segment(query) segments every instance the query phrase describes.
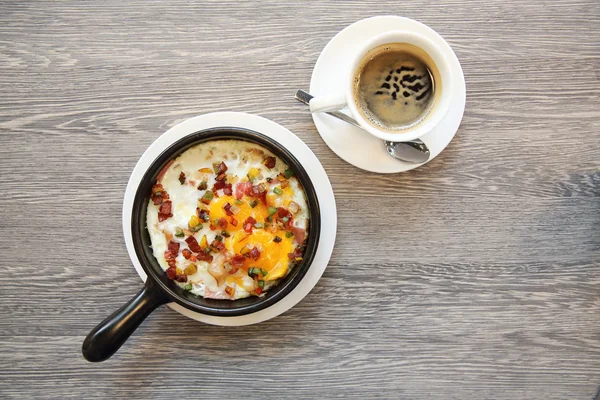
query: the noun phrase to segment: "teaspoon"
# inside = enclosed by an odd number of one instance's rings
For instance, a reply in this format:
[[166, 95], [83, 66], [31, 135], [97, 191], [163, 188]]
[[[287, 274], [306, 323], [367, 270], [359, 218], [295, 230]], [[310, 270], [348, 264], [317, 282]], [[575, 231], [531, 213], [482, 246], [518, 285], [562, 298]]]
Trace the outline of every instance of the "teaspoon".
[[[430, 156], [430, 151], [424, 142], [416, 138], [415, 140], [403, 142], [398, 142], [384, 141], [385, 148], [390, 156], [399, 160], [414, 163], [422, 163], [427, 161]], [[339, 111], [326, 112], [326, 114], [333, 116], [361, 129], [363, 129], [353, 118]], [[308, 105], [313, 96], [303, 90], [298, 90], [295, 96], [296, 100]]]

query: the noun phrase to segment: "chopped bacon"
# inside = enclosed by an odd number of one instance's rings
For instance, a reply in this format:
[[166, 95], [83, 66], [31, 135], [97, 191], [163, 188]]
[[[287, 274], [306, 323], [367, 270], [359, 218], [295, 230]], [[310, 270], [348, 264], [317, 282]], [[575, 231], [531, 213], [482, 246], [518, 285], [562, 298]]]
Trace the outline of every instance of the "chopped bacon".
[[232, 216], [234, 214], [231, 211], [231, 207], [232, 207], [230, 203], [228, 201], [223, 207], [223, 208], [228, 216]]
[[160, 184], [156, 184], [152, 186], [151, 200], [152, 200], [154, 205], [161, 205], [164, 200], [168, 199], [168, 195], [164, 190], [163, 186]]
[[164, 191], [159, 193], [151, 195], [151, 201], [152, 199], [154, 205], [160, 205], [165, 201], [169, 199], [169, 196], [167, 192]]
[[223, 242], [219, 240], [214, 240], [210, 245], [211, 250], [214, 252], [222, 252], [225, 248], [225, 246]]
[[255, 245], [250, 251], [248, 254], [249, 256], [250, 257], [256, 261], [260, 256], [260, 252], [259, 250]]
[[[293, 227], [293, 217], [291, 213], [286, 209], [282, 207], [278, 207], [277, 212], [277, 216], [278, 222], [281, 228], [285, 228], [289, 229]], [[287, 221], [284, 220], [284, 218], [287, 218]]]
[[186, 179], [186, 174], [182, 171], [179, 176], [179, 181], [182, 186], [185, 183]]
[[176, 275], [176, 267], [174, 266], [170, 266], [166, 271], [168, 278], [172, 280], [175, 279]]
[[175, 276], [175, 280], [179, 282], [183, 283], [187, 282], [187, 276], [184, 274], [178, 274]]
[[212, 191], [215, 191], [223, 189], [225, 186], [225, 182], [223, 181], [216, 181], [214, 185], [214, 190]]
[[219, 175], [222, 174], [227, 171], [228, 168], [224, 162], [219, 163], [221, 164], [213, 164], [215, 175]]
[[197, 257], [196, 256], [192, 254], [191, 256], [190, 254], [189, 261], [194, 262], [198, 261], [197, 260]]
[[263, 160], [263, 164], [268, 168], [270, 169], [275, 167], [276, 163], [276, 158], [271, 156], [267, 157]]
[[291, 213], [286, 209], [282, 207], [279, 207], [277, 210], [277, 211], [279, 218], [290, 217], [292, 217]]
[[170, 166], [173, 164], [174, 160], [170, 160], [160, 171], [156, 178], [157, 182], [160, 182], [162, 179], [164, 175]]
[[251, 216], [247, 218], [243, 225], [243, 228], [245, 232], [251, 233], [254, 225], [257, 221], [252, 217]]
[[182, 252], [183, 257], [189, 260], [192, 256], [192, 252], [188, 249], [183, 249]]
[[197, 259], [197, 260], [206, 261], [206, 262], [211, 263], [213, 260], [213, 256], [203, 251], [196, 255]]
[[264, 183], [260, 183], [260, 184], [252, 186], [250, 190], [249, 196], [259, 199], [264, 203], [266, 204], [266, 200], [267, 188], [265, 184]]
[[188, 246], [192, 252], [197, 253], [201, 252], [202, 250], [199, 245], [197, 241], [194, 236], [191, 236], [185, 239], [186, 243], [187, 241]]
[[174, 254], [178, 254], [179, 252], [180, 247], [180, 243], [172, 240], [168, 243], [168, 250], [172, 252]]
[[302, 245], [305, 239], [306, 235], [306, 231], [303, 229], [295, 227], [293, 227], [292, 230], [293, 233], [296, 241], [298, 244]]
[[260, 183], [260, 184], [252, 186], [250, 192], [250, 196], [255, 197], [261, 197], [265, 195], [267, 191], [267, 190], [266, 186], [262, 183]]
[[234, 292], [234, 288], [229, 286], [226, 286], [225, 291], [228, 295], [232, 296]]
[[232, 185], [230, 184], [225, 184], [223, 191], [224, 195], [231, 196], [233, 192], [232, 189]]
[[167, 261], [172, 260], [173, 260], [177, 257], [177, 253], [170, 251], [172, 250], [167, 250], [164, 252], [164, 256]]
[[228, 225], [228, 224], [227, 220], [223, 217], [221, 218], [219, 218], [217, 222], [217, 225], [223, 229], [226, 229]]
[[154, 184], [152, 187], [151, 192], [152, 190], [152, 194], [160, 194], [165, 191], [162, 185], [163, 184]]
[[243, 265], [245, 258], [241, 255], [236, 254], [233, 258], [232, 257], [231, 264], [234, 266], [238, 266], [238, 267]]
[[288, 257], [292, 260], [296, 260], [297, 258], [301, 258], [302, 256], [303, 251], [302, 250], [300, 247], [297, 247], [292, 253], [288, 253]]
[[151, 195], [151, 200], [152, 200], [154, 205], [158, 205], [162, 204], [163, 198], [162, 196], [158, 196], [154, 194]]
[[159, 211], [160, 214], [171, 214], [172, 208], [172, 202], [170, 201], [166, 201], [160, 206]]
[[[174, 261], [177, 256], [178, 256], [180, 243], [171, 241], [168, 245], [168, 249], [164, 252], [164, 256], [165, 258], [168, 262], [172, 260]], [[171, 265], [170, 262], [169, 265]]]
[[250, 191], [252, 187], [252, 183], [250, 182], [242, 182], [235, 185], [235, 196], [238, 200], [242, 199], [244, 195], [249, 195]]
[[208, 222], [210, 219], [209, 211], [204, 209], [202, 210], [201, 211], [198, 207], [197, 209], [197, 214], [200, 220], [202, 220], [206, 222]]
[[162, 222], [169, 218], [173, 216], [172, 214], [160, 214], [159, 212], [158, 217], [158, 221], [161, 222]]
[[231, 225], [236, 226], [238, 225], [238, 222], [236, 218], [234, 217], [232, 217], [230, 221]]
[[224, 182], [226, 179], [226, 174], [224, 173], [219, 174], [216, 178], [215, 177], [216, 181], [220, 182]]

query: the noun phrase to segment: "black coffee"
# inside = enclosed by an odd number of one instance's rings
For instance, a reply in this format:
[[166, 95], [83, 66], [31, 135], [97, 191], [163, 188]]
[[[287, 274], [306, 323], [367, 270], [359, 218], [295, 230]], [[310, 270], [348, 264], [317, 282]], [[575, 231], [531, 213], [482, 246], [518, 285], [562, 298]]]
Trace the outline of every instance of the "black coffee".
[[379, 128], [392, 132], [400, 133], [424, 120], [427, 115], [434, 105], [436, 97], [436, 78], [439, 74], [430, 57], [422, 50], [412, 45], [404, 43], [395, 43], [380, 46], [368, 53], [357, 69], [354, 76], [354, 96], [358, 110], [367, 121]]

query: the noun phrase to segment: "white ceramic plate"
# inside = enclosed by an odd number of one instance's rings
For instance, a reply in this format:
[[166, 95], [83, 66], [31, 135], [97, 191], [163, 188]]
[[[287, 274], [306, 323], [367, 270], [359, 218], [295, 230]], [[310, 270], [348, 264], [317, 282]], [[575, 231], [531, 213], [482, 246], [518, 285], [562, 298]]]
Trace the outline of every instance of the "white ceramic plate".
[[[466, 100], [466, 86], [461, 66], [454, 52], [445, 40], [433, 30], [422, 23], [406, 18], [394, 16], [381, 16], [361, 20], [349, 26], [337, 34], [326, 46], [320, 55], [314, 67], [310, 85], [310, 92], [314, 97], [344, 92], [346, 75], [343, 67], [349, 64], [353, 51], [375, 36], [391, 30], [405, 30], [417, 32], [426, 36], [440, 45], [449, 60], [456, 90], [449, 111], [439, 125], [421, 138], [429, 148], [431, 153], [430, 161], [438, 155], [450, 142], [458, 130], [464, 112]], [[396, 160], [388, 155], [381, 140], [357, 128], [324, 113], [314, 113], [312, 116], [317, 129], [325, 142], [340, 158], [357, 167], [368, 171], [380, 173], [394, 173], [408, 171], [424, 164], [415, 164]]]
[[321, 225], [320, 240], [316, 254], [310, 267], [303, 279], [286, 297], [269, 307], [251, 314], [231, 317], [212, 316], [194, 312], [175, 303], [167, 304], [173, 309], [190, 318], [209, 324], [228, 326], [250, 325], [270, 319], [290, 309], [309, 293], [321, 277], [330, 259], [334, 245], [337, 227], [337, 213], [333, 191], [326, 173], [321, 164], [309, 147], [290, 131], [272, 121], [255, 115], [233, 112], [218, 112], [191, 118], [173, 127], [156, 139], [144, 153], [134, 168], [126, 189], [123, 205], [123, 228], [126, 246], [132, 262], [140, 277], [145, 281], [147, 277], [135, 253], [131, 229], [131, 217], [135, 193], [144, 174], [154, 160], [169, 146], [184, 137], [200, 130], [215, 127], [238, 127], [257, 131], [277, 141], [290, 151], [304, 167], [311, 179], [318, 197], [321, 213]]

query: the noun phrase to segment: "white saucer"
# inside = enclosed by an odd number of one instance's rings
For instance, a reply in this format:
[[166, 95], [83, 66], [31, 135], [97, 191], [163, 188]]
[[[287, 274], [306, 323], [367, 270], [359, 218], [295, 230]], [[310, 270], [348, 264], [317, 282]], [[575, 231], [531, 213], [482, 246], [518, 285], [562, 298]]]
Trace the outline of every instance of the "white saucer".
[[[394, 16], [380, 16], [361, 20], [347, 27], [337, 34], [326, 46], [320, 55], [314, 67], [310, 85], [310, 92], [314, 97], [344, 92], [344, 82], [347, 78], [342, 66], [348, 65], [353, 50], [375, 36], [391, 30], [405, 30], [417, 32], [440, 44], [450, 63], [456, 92], [448, 113], [436, 128], [421, 138], [429, 148], [431, 153], [430, 161], [438, 155], [450, 142], [458, 130], [464, 112], [466, 100], [466, 89], [464, 77], [459, 61], [451, 48], [443, 38], [433, 30], [422, 23], [406, 18]], [[407, 171], [424, 164], [416, 164], [403, 162], [390, 157], [384, 148], [383, 141], [357, 128], [324, 113], [313, 113], [313, 119], [316, 127], [325, 142], [340, 158], [357, 167], [368, 171], [380, 173], [394, 173]]]
[[312, 264], [305, 276], [292, 292], [278, 302], [267, 308], [248, 315], [229, 317], [210, 316], [192, 311], [174, 303], [170, 303], [169, 307], [190, 318], [213, 325], [232, 326], [249, 325], [270, 319], [288, 310], [304, 298], [317, 283], [327, 266], [333, 250], [337, 227], [337, 213], [333, 191], [326, 173], [318, 159], [308, 146], [290, 131], [270, 120], [254, 115], [235, 112], [218, 112], [195, 117], [182, 122], [173, 127], [156, 139], [144, 153], [136, 165], [129, 180], [125, 194], [122, 220], [125, 241], [132, 263], [144, 282], [147, 277], [140, 264], [134, 250], [131, 229], [131, 215], [135, 193], [145, 171], [161, 152], [175, 142], [188, 135], [203, 129], [227, 126], [245, 128], [256, 131], [276, 140], [291, 152], [305, 168], [313, 183], [319, 201], [321, 216], [321, 229], [319, 246]]

